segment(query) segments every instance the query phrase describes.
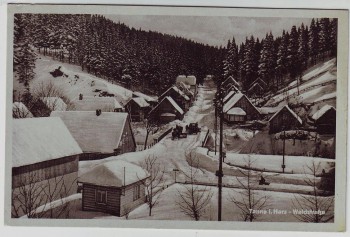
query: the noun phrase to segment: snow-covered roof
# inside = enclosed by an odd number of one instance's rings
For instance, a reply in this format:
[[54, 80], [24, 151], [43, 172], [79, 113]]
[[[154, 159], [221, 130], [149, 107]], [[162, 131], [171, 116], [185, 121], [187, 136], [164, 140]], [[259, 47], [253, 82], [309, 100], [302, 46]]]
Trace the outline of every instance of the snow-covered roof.
[[33, 116], [33, 115], [25, 105], [21, 102], [14, 102], [13, 105], [12, 110], [13, 114], [13, 118], [32, 118]]
[[143, 97], [138, 97], [130, 99], [132, 100], [136, 103], [142, 108], [147, 107], [151, 106], [150, 105]]
[[65, 111], [67, 110], [67, 106], [65, 102], [59, 97], [42, 97], [40, 98], [47, 107], [52, 111]]
[[60, 118], [43, 117], [41, 118], [29, 118], [13, 120], [12, 125], [13, 130], [12, 145], [12, 167], [18, 167], [31, 164], [78, 154], [82, 154], [82, 151], [78, 144]]
[[227, 114], [232, 115], [238, 115], [245, 116], [246, 114], [246, 112], [242, 109], [238, 107], [235, 107], [231, 108], [228, 112], [227, 110]]
[[189, 88], [190, 86], [185, 84], [184, 82], [177, 82], [176, 84], [179, 89], [183, 91], [186, 95], [194, 96], [194, 94]]
[[260, 78], [258, 78], [252, 82], [251, 85], [256, 84], [254, 83], [259, 83], [257, 84], [261, 83], [265, 86], [267, 86], [267, 83]]
[[328, 111], [333, 109], [335, 111], [337, 110], [332, 106], [328, 105], [324, 105], [321, 109], [314, 113], [312, 117], [313, 120], [317, 120], [321, 117]]
[[[119, 146], [124, 128], [128, 122], [128, 114], [119, 112], [102, 112], [98, 117], [95, 111], [69, 111], [61, 112], [55, 111], [51, 113], [51, 117], [60, 117], [63, 121], [84, 152], [88, 152], [113, 153]], [[133, 136], [132, 132], [130, 135]]]
[[77, 99], [73, 101], [75, 109], [73, 110], [80, 111], [97, 111], [95, 110], [100, 109], [104, 112], [113, 112], [115, 108], [116, 109], [121, 109], [122, 107], [118, 101], [113, 97], [100, 97], [84, 96], [82, 100]]
[[157, 99], [153, 97], [147, 95], [137, 91], [133, 92], [133, 93], [135, 96], [144, 98], [147, 102], [157, 102]]
[[183, 82], [188, 85], [192, 86], [196, 85], [196, 77], [192, 75], [191, 76], [187, 76], [187, 77], [184, 75], [180, 75], [176, 78], [176, 82]]
[[222, 82], [222, 84], [227, 85], [232, 83], [235, 87], [240, 87], [240, 84], [231, 76], [230, 75], [227, 79]]
[[176, 117], [176, 115], [172, 113], [163, 113], [162, 112], [161, 117]]
[[184, 112], [178, 104], [169, 96], [168, 96], [163, 99], [167, 99], [173, 106], [180, 114], [184, 114]]
[[236, 94], [232, 96], [232, 98], [227, 101], [224, 105], [223, 111], [225, 112], [225, 113], [235, 105], [244, 95], [243, 93], [240, 92], [236, 93]]
[[232, 97], [236, 92], [234, 91], [230, 91], [224, 98], [223, 103], [224, 101], [224, 103]]
[[250, 91], [252, 90], [256, 87], [260, 87], [261, 90], [263, 90], [263, 88], [260, 84], [256, 82], [257, 83], [252, 84], [250, 88], [247, 90]]
[[300, 124], [302, 124], [302, 120], [301, 119], [294, 111], [290, 109], [288, 105], [283, 106], [278, 112], [277, 112], [271, 117], [269, 121], [272, 121], [282, 110], [287, 109], [287, 112], [288, 110], [291, 115], [292, 113], [292, 116], [296, 118]]
[[139, 166], [123, 160], [115, 160], [109, 161], [96, 166], [89, 171], [88, 171], [78, 178], [78, 181], [84, 183], [88, 183], [96, 185], [105, 186], [121, 187], [126, 186], [147, 178], [149, 176], [148, 172]]
[[189, 97], [181, 90], [176, 86], [171, 87], [184, 98], [186, 99], [184, 100], [189, 100]]
[[278, 107], [262, 107], [260, 108], [259, 109], [261, 114], [270, 114], [275, 113], [279, 110]]

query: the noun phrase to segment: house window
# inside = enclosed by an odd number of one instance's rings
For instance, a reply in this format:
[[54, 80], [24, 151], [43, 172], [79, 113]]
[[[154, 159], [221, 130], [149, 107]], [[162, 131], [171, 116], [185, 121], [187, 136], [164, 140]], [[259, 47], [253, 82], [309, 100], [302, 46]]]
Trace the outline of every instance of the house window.
[[99, 204], [107, 204], [107, 191], [103, 190], [96, 190], [96, 202]]
[[133, 199], [134, 201], [140, 198], [140, 185], [135, 185], [134, 188]]

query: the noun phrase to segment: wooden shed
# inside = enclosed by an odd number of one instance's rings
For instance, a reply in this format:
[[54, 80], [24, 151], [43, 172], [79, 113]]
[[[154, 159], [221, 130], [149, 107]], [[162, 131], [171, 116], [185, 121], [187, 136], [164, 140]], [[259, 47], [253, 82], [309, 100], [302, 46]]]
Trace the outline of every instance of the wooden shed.
[[336, 109], [332, 106], [328, 105], [324, 105], [320, 110], [313, 114], [312, 119], [316, 128], [317, 132], [320, 134], [335, 134], [336, 132]]
[[181, 120], [183, 118], [184, 112], [180, 107], [171, 97], [167, 96], [168, 97], [163, 98], [161, 102], [151, 111], [150, 112], [148, 116], [150, 120], [156, 121], [160, 123], [167, 123], [177, 119]]
[[166, 97], [171, 97], [182, 109], [182, 110], [186, 111], [189, 109], [190, 103], [191, 102], [189, 97], [177, 87], [176, 86], [172, 86], [162, 94], [159, 98], [160, 101], [164, 99]]
[[143, 121], [146, 117], [151, 108], [150, 104], [142, 97], [137, 97], [135, 98], [131, 98], [125, 106], [126, 110], [130, 115], [131, 119], [132, 122], [136, 122]]
[[79, 98], [73, 101], [74, 110], [77, 111], [95, 111], [99, 109], [103, 112], [122, 112], [123, 108], [119, 102], [113, 97], [101, 97], [95, 96], [97, 97], [90, 96], [86, 96], [81, 95]]
[[243, 93], [239, 92], [235, 94], [224, 104], [223, 110], [224, 114], [224, 118], [227, 123], [232, 123], [243, 122], [253, 120], [260, 119], [260, 112]]
[[146, 199], [144, 182], [149, 176], [148, 172], [138, 166], [122, 160], [114, 160], [96, 166], [79, 177], [79, 182], [83, 184], [82, 205], [82, 210], [87, 211], [99, 211], [109, 213], [118, 216], [122, 216], [144, 203]]
[[33, 118], [17, 119], [12, 121], [13, 128], [12, 137], [12, 216], [15, 217], [34, 212], [36, 208], [47, 204], [52, 201], [65, 197], [77, 192], [78, 165], [79, 157], [83, 152], [61, 119], [48, 117], [50, 118]]
[[60, 117], [63, 121], [73, 136], [80, 146], [84, 154], [81, 155], [81, 160], [85, 160], [100, 159], [114, 155], [122, 154], [128, 152], [132, 152], [136, 150], [136, 144], [130, 123], [129, 117], [128, 113], [116, 112], [80, 111], [70, 111], [60, 112], [56, 111], [51, 113], [51, 117]]
[[302, 121], [300, 117], [293, 111], [290, 109], [288, 105], [286, 105], [283, 107], [270, 118], [269, 122], [270, 126], [269, 133], [272, 134], [277, 133], [283, 131], [293, 130], [297, 129], [302, 126]]

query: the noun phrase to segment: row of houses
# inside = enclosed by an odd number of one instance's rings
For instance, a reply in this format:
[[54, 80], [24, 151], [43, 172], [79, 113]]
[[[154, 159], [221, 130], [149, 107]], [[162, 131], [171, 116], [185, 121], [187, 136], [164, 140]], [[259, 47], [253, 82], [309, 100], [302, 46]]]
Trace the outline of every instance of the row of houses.
[[[224, 119], [227, 124], [231, 124], [244, 123], [248, 121], [264, 119], [268, 119], [269, 125], [269, 131], [271, 134], [280, 132], [284, 130], [291, 130], [300, 129], [315, 130], [320, 134], [335, 134], [336, 114], [336, 109], [329, 105], [325, 105], [314, 114], [308, 118], [308, 123], [303, 123], [302, 119], [287, 105], [284, 106], [278, 110], [274, 108], [257, 108], [245, 94], [240, 89], [240, 85], [234, 78], [230, 77], [223, 81], [221, 87], [224, 91], [225, 96], [223, 100], [224, 104], [223, 110], [224, 114]], [[264, 84], [264, 81], [258, 79], [252, 84], [257, 85]]]

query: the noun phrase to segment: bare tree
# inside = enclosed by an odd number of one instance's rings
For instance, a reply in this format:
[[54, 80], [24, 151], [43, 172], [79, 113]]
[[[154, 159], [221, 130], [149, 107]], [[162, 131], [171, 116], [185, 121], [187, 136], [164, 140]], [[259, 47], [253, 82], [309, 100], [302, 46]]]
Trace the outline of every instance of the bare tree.
[[164, 190], [165, 181], [164, 172], [165, 174], [164, 168], [159, 164], [158, 159], [156, 156], [148, 156], [145, 160], [141, 165], [142, 168], [146, 170], [150, 175], [148, 179], [144, 180], [139, 179], [145, 187], [147, 199], [146, 201], [149, 208], [149, 216], [151, 216], [153, 207], [158, 204], [159, 198], [161, 194], [162, 190]]
[[159, 127], [159, 124], [155, 121], [149, 119], [145, 119], [144, 122], [146, 129], [146, 136], [144, 145], [144, 149], [148, 148], [147, 147], [147, 143], [149, 135], [152, 131], [153, 134]]
[[313, 160], [312, 165], [307, 165], [304, 171], [305, 177], [304, 181], [307, 186], [311, 187], [312, 191], [311, 195], [295, 195], [293, 201], [292, 199], [292, 204], [295, 210], [293, 212], [294, 217], [300, 221], [304, 222], [321, 223], [328, 222], [334, 219], [334, 214], [333, 210], [334, 204], [334, 196], [326, 197], [319, 196], [322, 192], [317, 188], [319, 184], [319, 180], [317, 177], [321, 172], [320, 162], [316, 164]]
[[241, 211], [240, 215], [243, 220], [252, 222], [258, 218], [261, 214], [262, 210], [265, 210], [269, 205], [269, 196], [263, 195], [259, 195], [255, 190], [259, 182], [257, 176], [253, 174], [252, 167], [253, 161], [251, 160], [251, 156], [248, 156], [245, 167], [248, 168], [244, 171], [239, 169], [239, 172], [243, 175], [243, 180], [240, 180], [237, 176], [236, 179], [239, 184], [241, 191], [235, 191], [237, 197], [234, 195], [230, 195], [230, 201]]
[[199, 171], [201, 171], [199, 168], [199, 159], [191, 152], [186, 154], [188, 162], [190, 166], [190, 173], [184, 175], [190, 180], [183, 185], [184, 191], [178, 191], [178, 199], [175, 204], [180, 208], [181, 212], [197, 221], [199, 221], [205, 214], [207, 210], [213, 195], [213, 193], [208, 186], [204, 186], [198, 185], [196, 179]]
[[[68, 196], [72, 189], [76, 181], [76, 179], [69, 184], [66, 183], [63, 176], [56, 177], [50, 180], [41, 180], [37, 174], [38, 173], [30, 172], [29, 174], [19, 179], [18, 187], [12, 189], [12, 216], [16, 218], [26, 215], [29, 218], [60, 218], [62, 217], [69, 218], [69, 202], [65, 202], [63, 198]], [[58, 200], [59, 203], [53, 208], [51, 207], [51, 203]]]

